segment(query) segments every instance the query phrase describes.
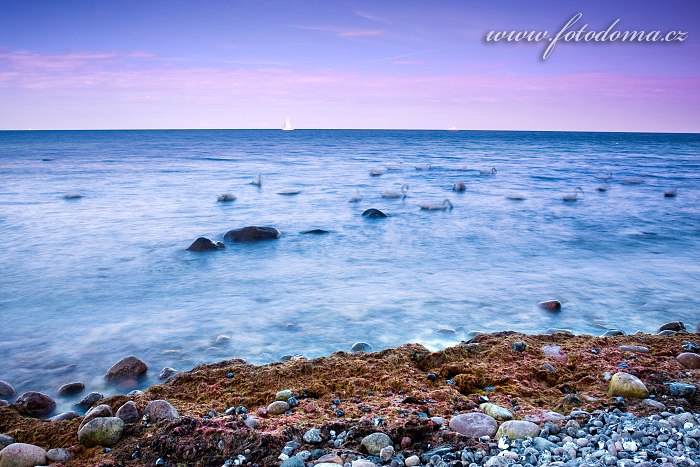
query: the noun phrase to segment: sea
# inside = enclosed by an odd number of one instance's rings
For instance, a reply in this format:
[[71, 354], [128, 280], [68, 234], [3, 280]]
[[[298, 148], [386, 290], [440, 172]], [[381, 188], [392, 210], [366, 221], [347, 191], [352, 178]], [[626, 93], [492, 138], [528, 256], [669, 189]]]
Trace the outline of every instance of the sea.
[[[700, 134], [473, 131], [313, 130], [155, 130], [151, 131], [0, 131], [0, 379], [11, 383], [19, 393], [33, 389], [55, 396], [59, 385], [77, 380], [87, 384], [84, 394], [58, 400], [58, 410], [67, 410], [89, 390], [112, 394], [156, 384], [161, 367], [186, 370], [202, 363], [238, 358], [259, 365], [295, 354], [313, 358], [350, 350], [355, 342], [367, 342], [374, 351], [415, 342], [434, 350], [457, 344], [473, 331], [546, 332], [551, 329], [598, 335], [609, 329], [655, 333], [664, 322], [679, 320], [694, 328], [700, 317]], [[279, 240], [226, 245], [224, 250], [196, 253], [186, 249], [200, 235], [221, 242], [226, 231], [246, 226], [272, 226], [282, 231]], [[136, 355], [150, 365], [146, 378], [129, 388], [106, 385], [103, 375], [110, 366], [127, 355]], [[538, 307], [538, 301], [559, 299], [562, 310], [554, 314]], [[454, 208], [427, 212], [420, 204], [440, 204], [447, 198]], [[361, 215], [368, 208], [380, 209], [389, 217], [371, 220]], [[407, 184], [406, 198], [382, 198], [384, 192], [398, 192]], [[234, 202], [217, 202], [223, 192], [237, 196]], [[312, 229], [327, 230], [326, 235], [301, 234]], [[455, 182], [465, 183], [465, 191], [453, 192]], [[576, 201], [563, 201], [581, 187]], [[280, 195], [284, 190], [301, 191], [296, 196]], [[260, 173], [261, 187], [250, 184]], [[361, 201], [348, 202], [359, 191]]]

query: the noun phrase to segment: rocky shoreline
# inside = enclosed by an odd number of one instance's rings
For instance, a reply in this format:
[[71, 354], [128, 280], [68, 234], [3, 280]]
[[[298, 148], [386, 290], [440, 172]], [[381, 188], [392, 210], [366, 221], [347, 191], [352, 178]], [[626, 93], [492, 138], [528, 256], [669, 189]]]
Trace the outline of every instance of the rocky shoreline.
[[[615, 465], [697, 465], [700, 461], [700, 335], [686, 332], [682, 323], [667, 323], [655, 335], [610, 332], [601, 337], [556, 333], [549, 335], [525, 335], [512, 332], [477, 334], [469, 341], [434, 353], [415, 343], [373, 353], [337, 353], [317, 359], [294, 358], [284, 362], [255, 366], [238, 359], [197, 367], [188, 372], [167, 374], [166, 383], [145, 390], [104, 398], [96, 393], [85, 398], [86, 415], [66, 413], [41, 421], [55, 409], [55, 401], [40, 393], [24, 393], [9, 405], [0, 398], [0, 467], [32, 465], [196, 465], [200, 466], [245, 465], [294, 467], [347, 465], [357, 467], [388, 466]], [[147, 370], [141, 361], [131, 356], [108, 370], [107, 378], [116, 381], [137, 377]], [[12, 398], [14, 389], [0, 380], [0, 397]], [[69, 392], [83, 390], [78, 383], [62, 389]]]

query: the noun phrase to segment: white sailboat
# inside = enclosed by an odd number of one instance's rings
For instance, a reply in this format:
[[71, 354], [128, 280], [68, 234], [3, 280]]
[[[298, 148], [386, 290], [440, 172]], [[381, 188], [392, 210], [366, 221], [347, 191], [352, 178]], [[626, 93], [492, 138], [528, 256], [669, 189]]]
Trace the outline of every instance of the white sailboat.
[[289, 116], [287, 116], [285, 120], [285, 124], [282, 130], [286, 131], [290, 131], [294, 130], [294, 129], [291, 124], [291, 121]]

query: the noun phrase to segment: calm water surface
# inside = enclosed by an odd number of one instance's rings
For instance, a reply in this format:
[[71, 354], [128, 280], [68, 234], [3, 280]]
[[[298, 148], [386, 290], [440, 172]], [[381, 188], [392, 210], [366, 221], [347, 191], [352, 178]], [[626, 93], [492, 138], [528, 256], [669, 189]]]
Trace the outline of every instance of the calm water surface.
[[[651, 332], [668, 320], [700, 322], [700, 135], [434, 131], [269, 131], [132, 131], [0, 132], [0, 265], [0, 378], [13, 384], [18, 391], [41, 390], [53, 395], [60, 384], [76, 380], [109, 394], [123, 389], [105, 387], [102, 377], [109, 365], [132, 353], [150, 364], [149, 377], [140, 386], [154, 384], [163, 365], [185, 370], [199, 363], [238, 357], [257, 363], [273, 361], [286, 354], [322, 356], [364, 340], [379, 349], [417, 341], [435, 350], [459, 342], [469, 330], [514, 330], [532, 333], [555, 327], [596, 335], [611, 327]], [[198, 235], [220, 240], [227, 230], [248, 225], [271, 225], [284, 232], [280, 241], [230, 246], [224, 251], [196, 255], [185, 250]], [[537, 309], [537, 302], [548, 297], [562, 300], [564, 311], [555, 315]], [[444, 212], [420, 211], [418, 204], [450, 199], [455, 209]], [[399, 189], [403, 183], [411, 186], [406, 200], [381, 199], [382, 191]], [[391, 216], [378, 222], [360, 216], [370, 206], [384, 210]], [[605, 193], [598, 192], [595, 174], [614, 173]], [[585, 195], [573, 204], [561, 199], [580, 185]], [[233, 192], [239, 198], [231, 204], [216, 203], [218, 193]], [[314, 227], [331, 231], [327, 236], [299, 235]], [[227, 346], [213, 346], [221, 333], [233, 338]], [[467, 184], [464, 194], [450, 191], [456, 180]], [[361, 203], [348, 203], [356, 188], [364, 195]], [[479, 176], [479, 169], [498, 168], [497, 176]], [[370, 169], [400, 168], [372, 178]], [[677, 198], [664, 198], [664, 190], [678, 186]], [[283, 189], [301, 189], [298, 196], [278, 196]], [[63, 200], [67, 192], [81, 193], [81, 200]], [[261, 172], [261, 190], [248, 183]], [[524, 194], [525, 201], [510, 201], [507, 194]], [[60, 409], [68, 409], [74, 400], [59, 400]], [[432, 164], [432, 170], [415, 170], [416, 165]]]

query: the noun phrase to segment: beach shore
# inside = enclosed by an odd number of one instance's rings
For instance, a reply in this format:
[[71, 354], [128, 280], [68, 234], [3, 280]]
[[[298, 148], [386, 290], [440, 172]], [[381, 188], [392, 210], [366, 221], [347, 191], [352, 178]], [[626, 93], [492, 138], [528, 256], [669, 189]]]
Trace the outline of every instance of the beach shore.
[[[598, 337], [557, 333], [550, 335], [527, 335], [509, 332], [476, 335], [471, 341], [434, 353], [415, 343], [373, 353], [337, 353], [313, 360], [301, 359], [255, 366], [238, 359], [202, 365], [142, 392], [109, 397], [94, 403], [100, 418], [113, 418], [129, 400], [138, 412], [119, 422], [117, 441], [91, 443], [77, 437], [85, 417], [59, 421], [45, 421], [24, 416], [16, 404], [0, 407], [0, 432], [18, 443], [27, 443], [69, 458], [54, 465], [233, 465], [290, 466], [346, 464], [355, 466], [386, 465], [538, 465], [545, 461], [586, 465], [623, 465], [660, 460], [677, 465], [695, 465], [700, 459], [697, 448], [700, 435], [700, 372], [693, 357], [679, 358], [680, 354], [697, 354], [700, 337], [697, 333], [643, 334]], [[669, 431], [642, 427], [650, 419]], [[153, 410], [154, 400], [163, 400], [173, 405]], [[11, 465], [8, 456], [2, 451], [0, 466]], [[488, 413], [477, 420], [459, 414]], [[531, 423], [509, 423], [510, 418]]]

